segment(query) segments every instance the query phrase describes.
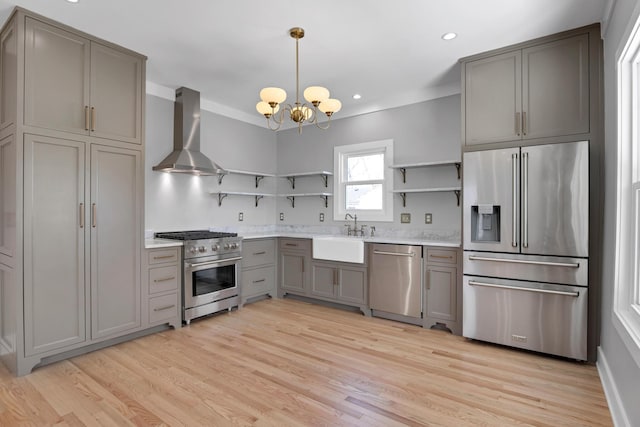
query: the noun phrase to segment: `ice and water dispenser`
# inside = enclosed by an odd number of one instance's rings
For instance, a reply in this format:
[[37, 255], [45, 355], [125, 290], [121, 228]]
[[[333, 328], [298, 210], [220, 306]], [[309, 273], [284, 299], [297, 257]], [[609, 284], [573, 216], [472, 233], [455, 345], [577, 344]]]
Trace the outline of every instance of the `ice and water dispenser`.
[[482, 204], [480, 205], [471, 205], [471, 241], [484, 242], [500, 242], [500, 205], [488, 205]]

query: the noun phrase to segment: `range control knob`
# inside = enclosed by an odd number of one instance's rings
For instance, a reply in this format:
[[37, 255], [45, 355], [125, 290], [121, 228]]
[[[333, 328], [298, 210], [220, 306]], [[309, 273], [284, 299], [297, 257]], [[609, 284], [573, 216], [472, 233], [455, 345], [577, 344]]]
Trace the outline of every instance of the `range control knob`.
[[218, 246], [220, 245], [215, 244], [217, 245], [212, 245], [211, 248], [212, 251], [214, 252], [218, 251], [220, 247]]
[[206, 252], [206, 248], [203, 246], [201, 246], [198, 248], [199, 252], [203, 253]]
[[236, 249], [238, 248], [238, 244], [237, 243], [233, 243], [232, 245], [231, 243], [231, 247], [232, 249]]
[[225, 245], [224, 243], [224, 249], [226, 250], [230, 249], [230, 244], [226, 243]]
[[189, 250], [189, 251], [191, 254], [195, 254], [197, 251], [196, 247], [191, 247]]

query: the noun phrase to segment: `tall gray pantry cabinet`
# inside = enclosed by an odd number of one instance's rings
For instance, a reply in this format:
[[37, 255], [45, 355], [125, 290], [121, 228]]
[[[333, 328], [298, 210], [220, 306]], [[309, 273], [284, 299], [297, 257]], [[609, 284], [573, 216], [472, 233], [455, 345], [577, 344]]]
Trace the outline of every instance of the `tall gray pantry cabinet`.
[[143, 240], [144, 196], [144, 131], [145, 57], [16, 7], [0, 34], [0, 267], [0, 358], [18, 376], [28, 373], [43, 360], [54, 360], [106, 345], [116, 339], [145, 329], [148, 325], [141, 301], [141, 244]]

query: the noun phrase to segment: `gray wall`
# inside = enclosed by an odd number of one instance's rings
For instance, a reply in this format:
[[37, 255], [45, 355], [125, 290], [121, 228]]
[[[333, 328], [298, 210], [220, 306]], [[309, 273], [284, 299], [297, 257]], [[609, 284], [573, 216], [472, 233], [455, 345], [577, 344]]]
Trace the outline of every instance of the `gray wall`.
[[[605, 204], [602, 295], [601, 354], [604, 358], [599, 360], [599, 366], [606, 360], [614, 387], [617, 391], [617, 396], [608, 395], [613, 410], [620, 409], [626, 413], [627, 421], [640, 420], [640, 407], [639, 403], [640, 387], [640, 368], [625, 345], [612, 322], [613, 295], [615, 278], [614, 273], [616, 245], [615, 239], [616, 225], [617, 134], [616, 129], [617, 121], [616, 112], [617, 108], [615, 56], [628, 24], [638, 18], [633, 10], [640, 2], [633, 0], [617, 0], [604, 37], [605, 72]], [[612, 402], [616, 397], [620, 400]]]
[[[240, 175], [226, 176], [219, 188], [216, 177], [203, 177], [155, 172], [150, 169], [173, 150], [173, 102], [156, 96], [146, 95], [146, 142], [145, 165], [145, 229], [159, 231], [217, 227], [237, 224], [248, 225], [273, 224], [275, 214], [275, 198], [262, 200], [257, 209], [253, 197], [228, 196], [218, 207], [217, 197], [208, 193], [223, 188], [228, 191], [252, 191], [255, 186], [252, 177]], [[269, 130], [211, 113], [202, 110], [201, 129], [201, 150], [224, 168], [260, 171], [266, 173], [274, 173], [276, 165], [276, 134]], [[274, 182], [266, 182], [261, 190], [269, 191], [268, 185], [275, 186]], [[238, 223], [238, 212], [244, 212], [244, 222]]]
[[[333, 148], [339, 146], [388, 139], [394, 139], [394, 164], [403, 164], [447, 160], [461, 160], [460, 117], [460, 95], [455, 95], [411, 105], [333, 121], [329, 130], [321, 130], [311, 126], [304, 126], [301, 136], [296, 128], [278, 132], [278, 173], [282, 174], [307, 171], [324, 170], [333, 171]], [[425, 230], [460, 230], [460, 209], [452, 192], [407, 194], [407, 207], [402, 207], [400, 196], [394, 195], [394, 223], [375, 223], [376, 227], [395, 227]], [[285, 199], [278, 200], [278, 212], [284, 213], [286, 219], [279, 224], [300, 224], [321, 225], [318, 213], [325, 212], [325, 225], [337, 225], [345, 222], [333, 222], [333, 199], [329, 198], [329, 205], [326, 209], [320, 198], [303, 199], [297, 198], [295, 208]], [[451, 166], [440, 166], [429, 169], [408, 169], [406, 188], [460, 186], [455, 168]], [[325, 191], [319, 178], [306, 178], [296, 181], [296, 191], [309, 192]], [[412, 224], [399, 224], [400, 213], [411, 213]], [[433, 213], [433, 225], [425, 225], [423, 215], [428, 212]], [[294, 192], [286, 181], [278, 183], [283, 192]], [[395, 188], [404, 188], [399, 174], [395, 171]], [[328, 191], [334, 191], [330, 182]]]

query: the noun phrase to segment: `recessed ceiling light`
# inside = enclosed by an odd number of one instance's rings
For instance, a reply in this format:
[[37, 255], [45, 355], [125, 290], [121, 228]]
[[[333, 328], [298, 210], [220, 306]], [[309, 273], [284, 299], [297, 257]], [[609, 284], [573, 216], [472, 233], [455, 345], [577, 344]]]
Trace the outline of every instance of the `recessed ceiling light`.
[[72, 3], [78, 3], [79, 0], [66, 0], [67, 2]]
[[357, 100], [361, 99], [361, 95], [359, 94], [354, 94], [353, 97], [353, 99]]
[[457, 34], [452, 32], [449, 32], [444, 34], [440, 37], [444, 40], [451, 40], [457, 37]]

